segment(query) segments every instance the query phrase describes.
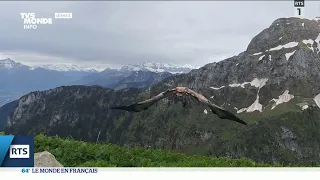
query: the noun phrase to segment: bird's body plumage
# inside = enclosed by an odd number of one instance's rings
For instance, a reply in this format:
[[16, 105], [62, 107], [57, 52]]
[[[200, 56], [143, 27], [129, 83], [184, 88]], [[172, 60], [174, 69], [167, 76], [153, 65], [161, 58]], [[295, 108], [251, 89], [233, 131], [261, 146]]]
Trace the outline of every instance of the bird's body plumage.
[[248, 124], [237, 117], [232, 113], [214, 104], [201, 94], [198, 93], [186, 87], [177, 87], [173, 89], [169, 89], [155, 96], [150, 99], [143, 101], [127, 106], [112, 107], [111, 109], [119, 109], [129, 111], [139, 112], [147, 109], [155, 103], [160, 100], [164, 98], [166, 98], [169, 100], [175, 100], [182, 101], [184, 108], [188, 102], [192, 100], [195, 100], [202, 103], [208, 105], [212, 112], [222, 119], [227, 119], [235, 121], [239, 123], [247, 125]]

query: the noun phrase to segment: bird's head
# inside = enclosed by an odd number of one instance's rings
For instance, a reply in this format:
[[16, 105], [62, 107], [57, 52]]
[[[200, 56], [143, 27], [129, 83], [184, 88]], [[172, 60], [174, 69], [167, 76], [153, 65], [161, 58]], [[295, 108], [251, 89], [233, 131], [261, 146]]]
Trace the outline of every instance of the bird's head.
[[186, 91], [186, 87], [176, 87], [176, 91], [179, 93], [184, 93]]

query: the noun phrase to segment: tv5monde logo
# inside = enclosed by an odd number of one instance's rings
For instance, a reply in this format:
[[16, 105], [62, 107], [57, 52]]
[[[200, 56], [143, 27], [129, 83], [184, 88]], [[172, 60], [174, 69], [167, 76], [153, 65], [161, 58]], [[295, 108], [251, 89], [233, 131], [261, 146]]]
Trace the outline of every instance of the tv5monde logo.
[[34, 137], [32, 136], [0, 136], [0, 166], [3, 167], [34, 167]]

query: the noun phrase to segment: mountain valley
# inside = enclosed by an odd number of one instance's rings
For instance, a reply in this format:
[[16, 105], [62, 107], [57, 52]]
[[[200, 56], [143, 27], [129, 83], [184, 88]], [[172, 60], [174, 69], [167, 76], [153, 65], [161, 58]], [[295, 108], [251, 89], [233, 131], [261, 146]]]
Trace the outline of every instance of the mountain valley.
[[108, 68], [100, 72], [100, 71], [93, 69], [79, 67], [75, 65], [70, 66], [66, 65], [48, 65], [28, 66], [7, 58], [8, 59], [0, 60], [0, 85], [1, 83], [0, 92], [0, 107], [5, 104], [19, 98], [24, 94], [26, 94], [32, 91], [45, 90], [65, 85], [99, 85], [104, 87], [115, 88], [135, 87], [137, 88], [142, 87], [146, 88], [159, 81], [176, 73], [185, 73], [190, 71], [192, 67], [181, 67], [157, 63], [142, 63], [139, 65], [130, 65], [124, 66], [120, 69], [112, 69]]

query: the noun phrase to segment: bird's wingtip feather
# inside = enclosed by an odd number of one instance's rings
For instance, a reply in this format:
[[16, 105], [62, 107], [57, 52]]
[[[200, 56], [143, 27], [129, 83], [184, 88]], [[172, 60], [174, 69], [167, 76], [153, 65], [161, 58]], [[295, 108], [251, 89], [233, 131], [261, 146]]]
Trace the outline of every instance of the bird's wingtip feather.
[[125, 106], [117, 106], [115, 107], [110, 107], [110, 109], [115, 109], [126, 110], [128, 108]]

